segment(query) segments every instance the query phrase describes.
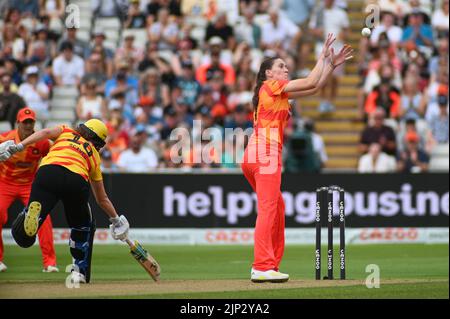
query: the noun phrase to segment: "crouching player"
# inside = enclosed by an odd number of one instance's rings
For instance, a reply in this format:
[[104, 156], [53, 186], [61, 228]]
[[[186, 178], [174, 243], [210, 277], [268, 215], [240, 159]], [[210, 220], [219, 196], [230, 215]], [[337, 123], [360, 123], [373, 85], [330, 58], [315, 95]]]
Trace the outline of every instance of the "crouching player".
[[60, 199], [63, 203], [66, 217], [68, 224], [71, 229], [69, 245], [74, 261], [71, 280], [83, 283], [90, 283], [91, 261], [94, 235], [96, 227], [95, 222], [88, 203], [90, 184], [97, 203], [110, 218], [112, 237], [117, 240], [124, 240], [127, 236], [129, 228], [129, 223], [123, 215], [119, 217], [107, 195], [104, 188], [100, 166], [99, 150], [104, 146], [108, 131], [104, 123], [96, 119], [92, 119], [79, 125], [75, 130], [63, 125], [53, 128], [44, 129], [35, 133], [21, 142], [7, 147], [10, 155], [20, 152], [28, 145], [46, 139], [55, 140], [47, 156], [43, 158], [34, 180], [28, 205], [24, 210], [15, 220], [12, 227], [12, 236], [20, 246], [26, 248], [34, 243], [37, 231], [45, 220], [48, 214]]

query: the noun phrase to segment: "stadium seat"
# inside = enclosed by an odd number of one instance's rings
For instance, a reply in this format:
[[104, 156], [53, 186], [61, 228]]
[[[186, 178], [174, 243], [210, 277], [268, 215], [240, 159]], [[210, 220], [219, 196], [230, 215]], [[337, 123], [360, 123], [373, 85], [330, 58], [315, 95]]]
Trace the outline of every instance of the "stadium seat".
[[429, 167], [430, 171], [444, 171], [448, 172], [449, 170], [449, 155], [450, 151], [449, 148], [449, 144], [439, 144], [435, 146], [431, 152], [430, 157], [430, 162]]
[[79, 95], [78, 89], [74, 86], [59, 86], [53, 88], [53, 98], [62, 97], [77, 97], [78, 93]]
[[77, 31], [76, 38], [79, 40], [89, 42], [90, 40], [90, 34], [88, 29], [83, 30], [81, 29]]
[[95, 19], [95, 27], [100, 27], [104, 29], [105, 30], [115, 30], [116, 34], [118, 32], [116, 31], [121, 29], [121, 24], [120, 19], [115, 17], [105, 18], [100, 17]]
[[55, 98], [50, 101], [52, 109], [69, 109], [74, 110], [76, 106], [77, 100], [70, 97], [64, 97], [62, 98]]
[[66, 109], [52, 109], [51, 112], [51, 116], [53, 120], [69, 120], [71, 121], [75, 120], [75, 115], [74, 110]]
[[60, 121], [50, 121], [46, 122], [45, 127], [46, 128], [51, 128], [56, 126], [65, 125], [72, 127], [72, 122], [70, 121], [58, 120]]
[[0, 133], [1, 133], [11, 130], [11, 126], [9, 122], [7, 121], [0, 121]]
[[185, 16], [185, 21], [186, 23], [195, 27], [207, 28], [208, 21], [204, 18], [201, 16], [195, 15]]

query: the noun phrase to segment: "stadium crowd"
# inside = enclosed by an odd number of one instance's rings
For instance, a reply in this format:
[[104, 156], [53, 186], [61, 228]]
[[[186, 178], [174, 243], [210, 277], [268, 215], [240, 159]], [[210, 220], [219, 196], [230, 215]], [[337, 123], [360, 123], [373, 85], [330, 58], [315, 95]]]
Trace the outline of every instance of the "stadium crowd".
[[[292, 77], [303, 76], [309, 72], [306, 63], [311, 52], [319, 52], [326, 34], [332, 32], [338, 35], [337, 46], [341, 46], [348, 38], [350, 26], [346, 0], [239, 0], [239, 14], [231, 24], [226, 13], [219, 11], [212, 0], [200, 18], [205, 22], [204, 38], [199, 39], [193, 35], [193, 22], [183, 13], [187, 0], [91, 0], [93, 19], [112, 17], [120, 19], [122, 41], [114, 51], [106, 45], [108, 31], [92, 24], [90, 41], [81, 40], [77, 35], [77, 26], [67, 27], [65, 23], [67, 0], [4, 0], [0, 6], [0, 121], [9, 121], [13, 126], [18, 109], [28, 106], [35, 110], [42, 124], [51, 119], [51, 97], [56, 87], [75, 86], [80, 94], [73, 111], [77, 122], [98, 118], [106, 122], [110, 132], [108, 144], [102, 154], [104, 170], [143, 172], [156, 168], [235, 168], [242, 153], [232, 154], [227, 146], [234, 145], [243, 150], [243, 141], [225, 138], [219, 145], [224, 150], [208, 149], [209, 162], [196, 163], [194, 158], [208, 143], [194, 143], [206, 128], [216, 128], [223, 132], [227, 128], [251, 129], [253, 88], [260, 63], [264, 57], [277, 55], [287, 61]], [[381, 9], [381, 23], [374, 27], [369, 38], [362, 37], [358, 57], [360, 77], [358, 108], [361, 120], [367, 123], [360, 140], [361, 159], [358, 168], [359, 172], [427, 171], [430, 150], [437, 144], [448, 144], [448, 0], [370, 0], [366, 4], [377, 4]], [[292, 171], [320, 171], [328, 159], [323, 140], [314, 130], [314, 123], [303, 118], [294, 106], [291, 124], [287, 131], [286, 168]], [[174, 128], [186, 128], [191, 134], [190, 149], [179, 164], [171, 160], [174, 141], [169, 138]], [[339, 81], [345, 71], [336, 69], [335, 75], [321, 96], [320, 112], [333, 112]], [[147, 30], [145, 47], [136, 46], [134, 33], [124, 30]], [[192, 128], [195, 119], [203, 124], [200, 133], [196, 135]], [[307, 143], [293, 143], [301, 138]], [[266, 14], [266, 20], [257, 18]]]

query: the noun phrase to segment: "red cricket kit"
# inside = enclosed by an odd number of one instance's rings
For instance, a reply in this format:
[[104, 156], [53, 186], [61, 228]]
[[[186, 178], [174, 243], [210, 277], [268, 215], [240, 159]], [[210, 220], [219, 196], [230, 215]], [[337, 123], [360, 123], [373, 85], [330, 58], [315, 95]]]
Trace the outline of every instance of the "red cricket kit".
[[[8, 217], [8, 209], [17, 198], [27, 207], [31, 190], [31, 186], [39, 164], [40, 159], [49, 153], [50, 144], [48, 140], [44, 140], [28, 146], [21, 152], [14, 154], [11, 158], [4, 162], [0, 162], [0, 261], [3, 261], [3, 252], [2, 227], [6, 224]], [[44, 267], [56, 265], [56, 256], [54, 248], [53, 234], [53, 230], [50, 216], [48, 216], [38, 231], [38, 238], [42, 253]], [[0, 135], [0, 143], [9, 140], [14, 140], [16, 144], [21, 142], [17, 130], [13, 130]]]
[[282, 151], [284, 131], [290, 116], [290, 106], [288, 100], [288, 93], [282, 92], [289, 81], [267, 80], [263, 84], [259, 92], [259, 101], [257, 110], [254, 115], [254, 131], [245, 152], [242, 167], [244, 175], [257, 195], [257, 206], [258, 214], [256, 222], [254, 237], [254, 257], [253, 268], [261, 271], [274, 270], [278, 271], [284, 251], [285, 241], [285, 207], [281, 192], [281, 183]]

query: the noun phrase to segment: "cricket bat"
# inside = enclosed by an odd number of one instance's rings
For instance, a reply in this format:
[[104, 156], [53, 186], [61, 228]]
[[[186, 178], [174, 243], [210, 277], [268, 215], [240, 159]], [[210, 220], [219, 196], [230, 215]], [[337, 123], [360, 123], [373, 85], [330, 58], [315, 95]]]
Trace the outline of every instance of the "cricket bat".
[[155, 281], [159, 281], [159, 277], [160, 275], [161, 269], [158, 263], [143, 247], [137, 240], [132, 241], [128, 238], [126, 238], [125, 241], [130, 247], [130, 253], [147, 272], [153, 279]]

